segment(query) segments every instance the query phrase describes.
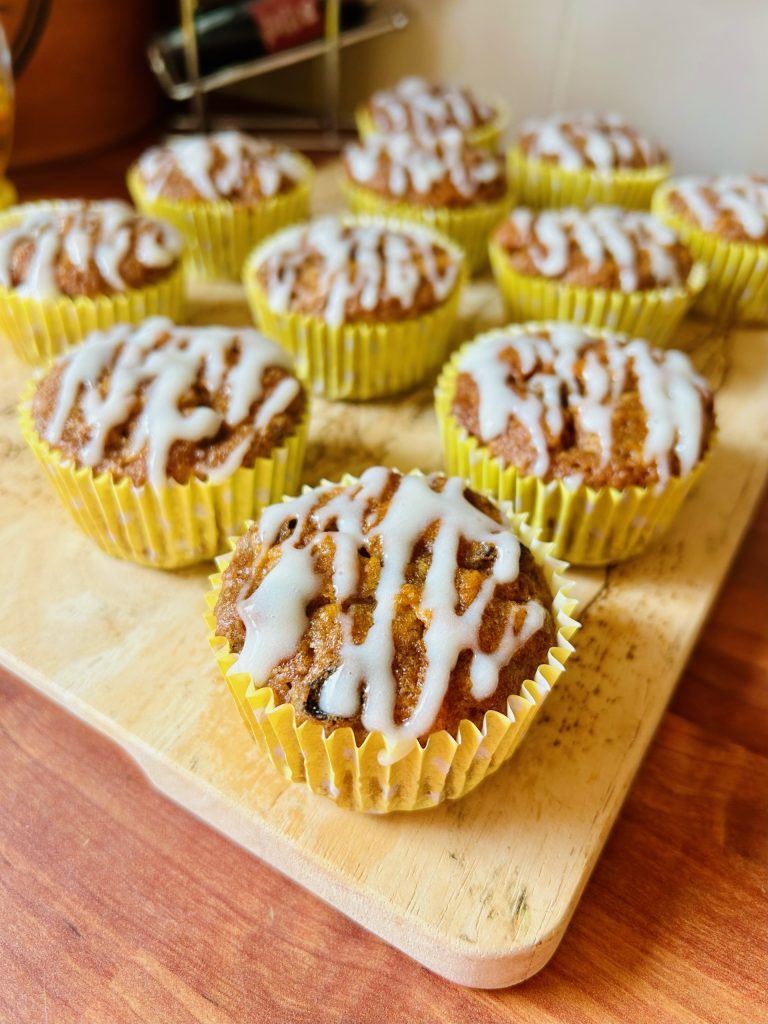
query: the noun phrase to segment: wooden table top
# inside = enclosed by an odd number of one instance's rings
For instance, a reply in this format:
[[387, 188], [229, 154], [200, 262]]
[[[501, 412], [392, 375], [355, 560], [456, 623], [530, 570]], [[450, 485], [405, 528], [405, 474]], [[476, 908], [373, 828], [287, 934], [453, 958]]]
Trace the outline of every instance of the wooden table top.
[[[279, 1022], [527, 1022], [690, 1022], [762, 1024], [768, 1018], [768, 513], [766, 494], [652, 747], [558, 952], [542, 973], [515, 989], [491, 992], [469, 991], [442, 980], [369, 934], [158, 795], [122, 751], [6, 673], [0, 678], [0, 1021], [64, 1024]], [[57, 194], [122, 194], [121, 175], [132, 150], [62, 169], [55, 177]], [[23, 199], [51, 193], [52, 171], [17, 176]]]

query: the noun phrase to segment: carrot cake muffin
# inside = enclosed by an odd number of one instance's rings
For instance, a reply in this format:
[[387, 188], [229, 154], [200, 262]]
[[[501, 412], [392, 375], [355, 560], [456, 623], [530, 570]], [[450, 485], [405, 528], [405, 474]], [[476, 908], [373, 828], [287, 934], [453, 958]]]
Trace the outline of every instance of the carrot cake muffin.
[[455, 735], [462, 719], [480, 726], [489, 709], [505, 713], [508, 701], [544, 662], [555, 640], [551, 593], [545, 575], [529, 550], [518, 540], [494, 504], [467, 488], [459, 478], [404, 476], [394, 470], [375, 467], [352, 484], [320, 486], [291, 501], [268, 507], [240, 539], [223, 576], [215, 610], [216, 632], [238, 656], [230, 672], [249, 674], [257, 686], [270, 686], [279, 702], [293, 705], [297, 722], [321, 721], [327, 733], [347, 725], [360, 743], [370, 732], [381, 732], [391, 744], [428, 736], [442, 728]]
[[533, 325], [505, 334], [502, 329], [468, 347], [457, 362], [458, 372], [451, 413], [464, 428], [504, 461], [547, 482], [557, 479], [596, 487], [646, 487], [690, 473], [706, 452], [714, 424], [713, 395], [683, 352], [653, 348], [644, 341], [606, 333], [599, 336], [570, 324]]
[[696, 256], [706, 264], [709, 272], [709, 283], [699, 303], [706, 313], [726, 319], [765, 321], [768, 317], [768, 178], [754, 175], [724, 175], [710, 178], [689, 178], [673, 179], [654, 196], [654, 212], [677, 231]]
[[182, 239], [170, 225], [141, 215], [128, 205], [117, 201], [69, 201], [49, 204], [31, 204], [13, 209], [0, 222], [0, 285], [21, 295], [43, 300], [70, 297], [112, 295], [153, 285], [169, 277], [179, 265], [182, 253]]
[[[111, 553], [156, 564], [179, 564], [212, 556], [227, 535], [265, 503], [264, 492], [268, 501], [298, 485], [307, 401], [304, 390], [292, 372], [290, 359], [282, 349], [250, 328], [176, 326], [167, 318], [150, 318], [138, 327], [123, 325], [90, 335], [81, 346], [60, 358], [36, 383], [22, 410], [22, 426], [33, 448], [72, 507], [88, 510], [75, 517]], [[176, 535], [180, 535], [189, 550], [176, 550]], [[136, 538], [126, 526], [142, 526]]]
[[236, 131], [223, 131], [210, 134], [174, 138], [145, 152], [128, 173], [128, 185], [135, 202], [142, 210], [162, 216], [178, 227], [187, 238], [195, 267], [199, 273], [212, 278], [239, 278], [244, 260], [251, 248], [270, 234], [289, 224], [305, 219], [308, 215], [312, 166], [296, 152], [263, 139], [253, 138]]
[[525, 203], [540, 208], [550, 206], [588, 206], [600, 203], [613, 203], [634, 208], [648, 208], [654, 188], [669, 174], [668, 157], [662, 148], [614, 114], [581, 113], [572, 115], [558, 114], [525, 122], [510, 153], [510, 168], [516, 192]]
[[392, 88], [375, 92], [364, 108], [370, 120], [372, 128], [377, 132], [435, 133], [451, 127], [456, 128], [465, 134], [470, 134], [480, 128], [488, 126], [498, 115], [498, 111], [492, 106], [476, 98], [469, 90], [448, 84], [433, 84], [418, 76], [410, 76], [403, 79]]
[[278, 233], [253, 252], [243, 275], [254, 313], [264, 332], [297, 354], [298, 372], [329, 397], [369, 397], [412, 386], [443, 359], [454, 321], [465, 264], [460, 250], [440, 234], [419, 225], [378, 218], [328, 217]]

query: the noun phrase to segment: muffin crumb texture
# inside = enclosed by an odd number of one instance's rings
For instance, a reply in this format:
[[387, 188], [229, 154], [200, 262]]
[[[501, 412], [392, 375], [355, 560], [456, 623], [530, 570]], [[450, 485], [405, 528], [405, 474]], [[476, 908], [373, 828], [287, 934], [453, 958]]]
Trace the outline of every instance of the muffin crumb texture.
[[12, 222], [0, 230], [0, 286], [14, 289], [20, 295], [43, 299], [85, 296], [109, 295], [152, 285], [168, 277], [179, 263], [183, 247], [181, 237], [169, 224], [140, 215], [129, 205], [116, 201], [68, 201], [49, 206], [33, 204], [11, 212]]
[[178, 327], [166, 318], [150, 318], [137, 328], [124, 325], [91, 335], [82, 345], [56, 362], [37, 385], [32, 400], [32, 414], [38, 435], [65, 458], [96, 473], [109, 472], [116, 479], [129, 478], [135, 486], [163, 487], [171, 480], [184, 484], [194, 477], [214, 483], [223, 482], [239, 468], [253, 466], [257, 457], [266, 456], [297, 428], [307, 401], [284, 350], [251, 329], [224, 327]]
[[547, 481], [558, 479], [570, 486], [648, 487], [690, 473], [706, 452], [714, 425], [713, 396], [705, 380], [696, 374], [687, 356], [680, 351], [655, 349], [643, 340], [616, 335], [595, 336], [574, 325], [562, 323], [491, 332], [470, 345], [458, 360], [458, 374], [451, 412], [457, 422], [506, 464]]
[[375, 134], [347, 147], [344, 153], [344, 164], [348, 178], [355, 184], [370, 190], [387, 199], [420, 206], [461, 208], [480, 203], [495, 202], [504, 197], [507, 190], [505, 165], [502, 158], [478, 147], [470, 145], [458, 129], [447, 129], [438, 135]]
[[274, 197], [292, 189], [306, 177], [305, 165], [295, 152], [266, 140], [250, 137], [237, 131], [222, 131], [213, 134], [174, 138], [144, 153], [138, 163], [138, 174], [149, 197], [153, 199], [160, 197], [173, 201], [191, 201], [196, 202], [225, 200], [240, 204], [247, 204]]
[[369, 100], [367, 109], [375, 129], [380, 132], [434, 133], [450, 127], [458, 128], [465, 133], [484, 126], [493, 121], [496, 115], [494, 108], [474, 97], [470, 91], [451, 84], [433, 84], [418, 76], [410, 76], [403, 79], [392, 88], [375, 92]]
[[610, 207], [595, 207], [585, 211], [574, 209], [535, 211], [523, 207], [515, 210], [498, 228], [493, 238], [505, 252], [513, 269], [520, 274], [545, 277], [571, 286], [619, 290], [625, 293], [686, 284], [692, 265], [692, 256], [673, 231], [649, 213]]
[[675, 213], [694, 226], [732, 242], [742, 242], [768, 245], [768, 178], [756, 176], [733, 175], [708, 178], [683, 178], [674, 180], [667, 194], [667, 201]]
[[240, 540], [223, 575], [221, 592], [215, 610], [218, 635], [225, 637], [238, 657], [230, 672], [246, 672], [294, 708], [298, 721], [319, 720], [327, 732], [349, 725], [359, 742], [371, 731], [382, 732], [393, 747], [445, 728], [454, 734], [462, 718], [480, 725], [488, 709], [506, 712], [507, 702], [544, 662], [555, 641], [551, 595], [542, 571], [529, 551], [516, 538], [494, 504], [468, 489], [459, 478], [407, 476], [376, 466], [351, 485], [324, 485], [290, 501], [268, 507]]
[[530, 119], [523, 124], [516, 144], [528, 158], [558, 165], [566, 170], [590, 169], [597, 171], [609, 171], [619, 169], [639, 170], [666, 164], [667, 156], [660, 147], [625, 123], [621, 117], [615, 114], [599, 115], [592, 113], [573, 114], [555, 114], [545, 118]]
[[255, 273], [272, 309], [279, 313], [291, 312], [318, 317], [333, 327], [348, 323], [374, 323], [404, 320], [432, 311], [447, 299], [459, 282], [462, 258], [456, 251], [441, 244], [434, 235], [416, 226], [364, 219], [346, 222], [340, 218], [328, 217], [284, 231], [266, 244]]

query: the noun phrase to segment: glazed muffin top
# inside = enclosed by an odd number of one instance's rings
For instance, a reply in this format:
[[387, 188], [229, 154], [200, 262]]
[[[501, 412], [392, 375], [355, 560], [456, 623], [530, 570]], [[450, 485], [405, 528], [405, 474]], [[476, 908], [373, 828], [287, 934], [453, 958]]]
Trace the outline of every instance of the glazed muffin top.
[[36, 431], [49, 446], [77, 465], [131, 480], [134, 485], [160, 487], [172, 480], [184, 484], [194, 477], [214, 483], [222, 482], [242, 466], [252, 467], [259, 456], [266, 456], [294, 431], [307, 405], [304, 391], [293, 374], [288, 353], [252, 329], [214, 326], [181, 328], [166, 318], [154, 317], [137, 326], [119, 325], [105, 332], [94, 332], [79, 346], [56, 361], [36, 385], [31, 409]]
[[707, 178], [684, 178], [674, 180], [666, 196], [667, 201], [674, 211], [688, 222], [703, 230], [717, 235], [729, 241], [768, 244], [768, 178], [756, 176], [730, 175]]
[[465, 134], [490, 123], [498, 114], [493, 107], [479, 100], [468, 90], [449, 84], [433, 84], [418, 76], [410, 76], [403, 79], [392, 88], [375, 92], [368, 101], [367, 109], [375, 129], [380, 132], [435, 133], [449, 127], [459, 128]]
[[530, 119], [523, 124], [516, 144], [528, 158], [558, 165], [566, 170], [589, 169], [599, 171], [608, 171], [616, 169], [643, 169], [664, 164], [667, 159], [665, 152], [654, 143], [625, 123], [621, 117], [615, 114], [599, 115], [589, 112], [578, 114], [556, 114], [540, 119]]
[[295, 152], [266, 140], [251, 137], [236, 131], [223, 131], [210, 134], [174, 138], [145, 152], [138, 161], [137, 171], [149, 198], [161, 197], [174, 201], [210, 201], [225, 200], [235, 203], [246, 204], [273, 197], [292, 189], [308, 175], [305, 163]]
[[415, 225], [374, 218], [349, 218], [328, 217], [281, 231], [259, 249], [255, 274], [273, 310], [320, 317], [333, 327], [345, 323], [398, 321], [428, 312], [446, 300], [460, 280], [463, 257], [457, 249], [430, 232]]
[[429, 207], [463, 207], [501, 199], [507, 191], [505, 165], [502, 158], [469, 144], [458, 129], [447, 129], [439, 135], [373, 134], [358, 143], [347, 146], [344, 152], [344, 165], [349, 180], [386, 198]]
[[569, 486], [649, 486], [690, 473], [706, 452], [714, 425], [713, 396], [705, 380], [696, 374], [685, 353], [654, 348], [644, 341], [616, 334], [597, 335], [569, 323], [523, 325], [491, 332], [470, 345], [458, 359], [458, 375], [452, 405], [452, 416], [473, 436], [507, 464], [548, 481], [559, 479]]
[[614, 289], [625, 292], [684, 285], [692, 268], [692, 256], [673, 231], [649, 213], [612, 207], [595, 207], [586, 211], [571, 209], [535, 211], [518, 207], [497, 229], [493, 238], [507, 255], [512, 266], [518, 273], [545, 277], [578, 287]]
[[126, 203], [115, 201], [68, 201], [49, 205], [44, 203], [21, 206], [7, 212], [7, 226], [0, 228], [0, 286], [15, 289], [18, 294], [39, 299], [107, 295], [154, 284], [169, 276], [179, 263], [183, 249], [182, 238], [169, 224], [140, 215]]
[[359, 741], [372, 731], [380, 731], [393, 745], [443, 729], [453, 732], [465, 717], [480, 725], [486, 710], [506, 711], [507, 701], [547, 658], [547, 652], [555, 642], [551, 594], [542, 571], [529, 551], [516, 538], [496, 506], [470, 490], [459, 478], [404, 476], [394, 470], [374, 466], [355, 483], [322, 485], [295, 499], [269, 507], [239, 541], [224, 575], [215, 613], [217, 630], [238, 656], [230, 672], [245, 672], [293, 705], [298, 721], [320, 720], [328, 731], [349, 725]]

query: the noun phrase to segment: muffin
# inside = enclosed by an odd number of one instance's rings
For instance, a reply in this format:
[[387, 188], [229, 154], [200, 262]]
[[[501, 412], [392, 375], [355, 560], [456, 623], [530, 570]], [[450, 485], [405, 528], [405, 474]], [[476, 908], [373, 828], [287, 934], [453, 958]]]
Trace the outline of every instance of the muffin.
[[244, 282], [254, 316], [262, 330], [296, 355], [298, 374], [318, 392], [329, 398], [363, 399], [402, 391], [418, 383], [443, 362], [450, 342], [465, 274], [463, 252], [442, 235], [419, 225], [381, 218], [351, 217], [326, 217], [278, 233], [253, 252], [244, 269]]
[[148, 213], [161, 216], [177, 227], [187, 240], [195, 270], [204, 277], [239, 280], [245, 258], [254, 245], [284, 226], [308, 217], [312, 168], [308, 161], [295, 152], [262, 139], [253, 138], [235, 131], [223, 131], [211, 134], [174, 138], [145, 152], [129, 171], [128, 186], [137, 206]]
[[79, 348], [61, 357], [26, 389], [20, 411], [22, 432], [78, 525], [111, 555], [158, 567], [172, 568], [211, 558], [224, 547], [225, 539], [266, 504], [298, 487], [306, 432], [307, 398], [285, 351], [249, 328], [175, 326], [169, 319], [157, 317], [137, 326], [121, 325], [90, 335]]
[[137, 323], [149, 315], [166, 314], [178, 320], [183, 311], [182, 238], [165, 222], [138, 215], [129, 205], [115, 201], [38, 202], [15, 207], [0, 216], [0, 329], [23, 360], [42, 364], [94, 330], [107, 328], [119, 322]]
[[707, 266], [709, 280], [697, 304], [704, 312], [723, 321], [768, 322], [768, 177], [729, 175], [710, 178], [686, 178], [672, 180], [658, 190], [653, 199], [654, 212], [677, 232], [695, 256]]
[[558, 555], [578, 564], [602, 564], [634, 556], [668, 525], [696, 479], [714, 436], [714, 398], [705, 380], [697, 375], [685, 353], [651, 347], [645, 340], [564, 323], [522, 324], [488, 332], [462, 348], [443, 372], [437, 386], [436, 402], [448, 472], [463, 476], [474, 487], [501, 500], [511, 500], [516, 511], [526, 513]]
[[361, 138], [374, 133], [437, 134], [448, 128], [458, 129], [474, 144], [495, 150], [506, 124], [507, 114], [501, 103], [489, 104], [478, 99], [469, 90], [448, 84], [433, 84], [418, 76], [410, 76], [403, 79], [392, 88], [375, 92], [365, 104], [358, 108], [356, 115], [357, 126]]
[[463, 247], [470, 271], [479, 271], [487, 263], [487, 243], [490, 232], [511, 206], [504, 160], [488, 151], [468, 143], [458, 129], [451, 128], [438, 135], [375, 134], [347, 147], [343, 155], [345, 175], [344, 189], [355, 213], [379, 213], [432, 226]]
[[491, 501], [469, 490], [461, 479], [403, 474], [376, 466], [361, 476], [307, 490], [301, 497], [266, 508], [223, 559], [209, 600], [214, 647], [235, 699], [256, 735], [262, 735], [274, 763], [284, 774], [346, 805], [368, 810], [412, 810], [463, 795], [511, 754], [571, 649], [567, 639], [575, 628], [555, 562], [518, 520], [511, 523]]
[[654, 189], [668, 176], [670, 169], [667, 155], [660, 147], [628, 125], [618, 116], [584, 113], [572, 115], [556, 114], [543, 119], [531, 119], [523, 124], [515, 144], [509, 152], [509, 171], [514, 192], [523, 203], [538, 208], [572, 206], [584, 208], [600, 204], [611, 204], [638, 209], [649, 209]]
[[518, 207], [497, 229], [491, 241], [491, 264], [512, 320], [559, 318], [640, 335], [660, 345], [668, 340], [707, 279], [703, 264], [695, 265], [691, 254], [672, 230], [646, 211], [629, 211], [614, 207], [595, 207], [584, 211], [573, 208], [538, 211]]

